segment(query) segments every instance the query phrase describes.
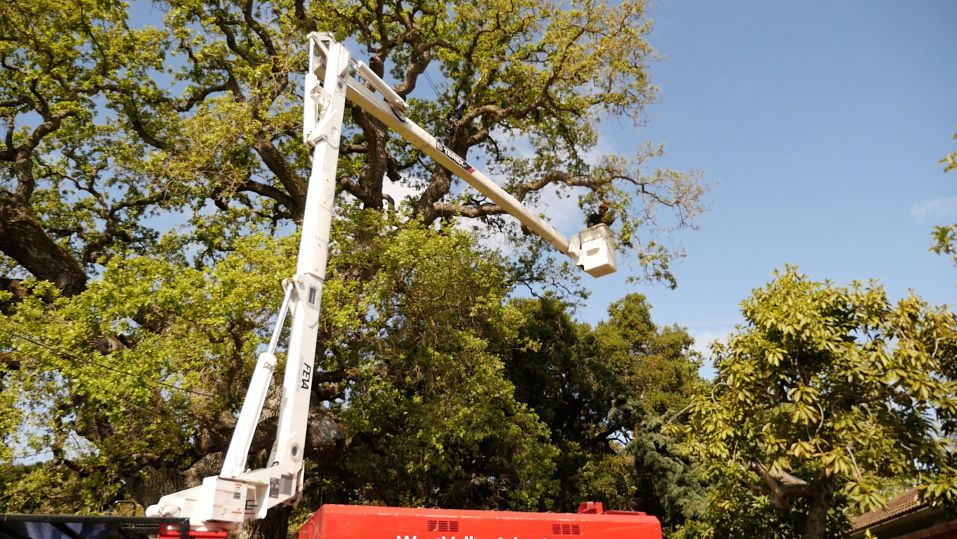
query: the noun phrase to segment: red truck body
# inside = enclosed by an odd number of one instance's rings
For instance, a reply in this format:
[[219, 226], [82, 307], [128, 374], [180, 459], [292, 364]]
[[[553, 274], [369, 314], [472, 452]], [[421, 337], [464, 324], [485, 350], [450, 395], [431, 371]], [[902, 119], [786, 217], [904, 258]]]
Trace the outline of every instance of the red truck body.
[[640, 513], [611, 511], [603, 512], [600, 504], [583, 504], [578, 514], [562, 513], [535, 513], [463, 510], [421, 509], [362, 506], [324, 505], [303, 525], [297, 539], [662, 539], [661, 525], [657, 518]]

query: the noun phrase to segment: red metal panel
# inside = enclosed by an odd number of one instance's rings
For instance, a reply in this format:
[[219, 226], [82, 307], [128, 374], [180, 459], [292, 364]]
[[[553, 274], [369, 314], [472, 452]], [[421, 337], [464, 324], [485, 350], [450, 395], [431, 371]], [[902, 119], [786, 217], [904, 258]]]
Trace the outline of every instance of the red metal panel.
[[535, 513], [461, 510], [421, 509], [358, 506], [324, 505], [300, 530], [298, 539], [662, 539], [661, 528], [657, 518], [637, 513], [593, 514]]
[[322, 534], [322, 525], [324, 512], [322, 507], [320, 510], [314, 513], [312, 517], [300, 528], [297, 539], [320, 539]]

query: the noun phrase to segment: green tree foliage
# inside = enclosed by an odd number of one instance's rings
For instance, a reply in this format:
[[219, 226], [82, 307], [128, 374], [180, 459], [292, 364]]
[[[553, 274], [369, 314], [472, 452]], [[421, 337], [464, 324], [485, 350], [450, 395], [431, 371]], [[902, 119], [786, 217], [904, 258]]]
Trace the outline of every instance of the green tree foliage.
[[4, 412], [18, 415], [4, 425], [2, 434], [9, 459], [15, 448], [42, 457], [46, 465], [35, 467], [25, 478], [5, 486], [2, 502], [7, 512], [96, 511], [108, 506], [121, 489], [120, 481], [139, 478], [139, 471], [184, 469], [228, 441], [234, 421], [231, 414], [243, 397], [252, 366], [248, 359], [265, 340], [268, 321], [273, 313], [278, 280], [291, 270], [293, 243], [254, 236], [236, 242], [236, 250], [214, 267], [190, 269], [177, 260], [143, 256], [115, 257], [107, 266], [102, 278], [91, 282], [82, 292], [66, 298], [47, 282], [26, 282], [31, 293], [16, 305], [16, 311], [0, 319], [0, 338], [11, 359], [1, 373], [2, 394], [10, 396]]
[[698, 384], [698, 357], [690, 348], [694, 341], [682, 330], [675, 327], [657, 327], [651, 320], [650, 307], [642, 295], [631, 294], [609, 306], [609, 320], [594, 328], [573, 322], [566, 305], [554, 298], [514, 301], [527, 320], [519, 331], [519, 345], [506, 354], [506, 375], [516, 388], [516, 398], [528, 405], [550, 429], [552, 442], [558, 450], [556, 461], [558, 487], [552, 495], [559, 510], [572, 511], [584, 500], [602, 501], [609, 508], [645, 511], [660, 517], [667, 528], [675, 528], [689, 518], [698, 518], [705, 495], [695, 462], [682, 457], [674, 440], [660, 431], [665, 418], [685, 407]]
[[[548, 442], [548, 429], [515, 398], [512, 385], [505, 379], [501, 359], [492, 352], [499, 342], [515, 340], [522, 315], [503, 301], [508, 288], [505, 267], [494, 253], [474, 249], [471, 236], [461, 232], [429, 230], [413, 222], [397, 236], [382, 225], [367, 253], [353, 258], [339, 257], [334, 264], [336, 273], [367, 267], [376, 267], [376, 275], [335, 300], [357, 306], [364, 315], [361, 325], [349, 319], [349, 334], [337, 332], [336, 345], [327, 350], [324, 371], [341, 374], [338, 390], [349, 399], [336, 399], [329, 408], [346, 426], [349, 448], [338, 470], [332, 470], [345, 494], [340, 501], [415, 506], [530, 509], [548, 505], [552, 483], [554, 449]], [[368, 230], [341, 243], [338, 249], [347, 252], [371, 236]]]
[[[296, 238], [277, 241], [261, 235], [235, 242], [238, 249], [211, 268], [184, 270], [173, 261], [147, 257], [114, 258], [104, 275], [79, 294], [64, 299], [52, 286], [19, 302], [16, 313], [2, 319], [0, 337], [18, 363], [3, 372], [3, 394], [10, 397], [3, 434], [8, 458], [15, 447], [51, 454], [45, 465], [15, 470], [19, 481], [4, 488], [5, 511], [101, 511], [121, 492], [143, 499], [147, 481], [183, 469], [200, 479], [226, 444], [253, 365], [248, 359], [264, 342], [281, 276], [291, 271]], [[477, 507], [530, 508], [545, 504], [552, 473], [548, 430], [513, 397], [511, 385], [503, 378], [501, 362], [487, 351], [488, 342], [511, 338], [522, 317], [504, 304], [505, 270], [494, 254], [475, 250], [467, 233], [423, 228], [414, 221], [397, 234], [389, 224], [359, 217], [352, 220], [365, 226], [336, 227], [338, 249], [350, 250], [357, 238], [378, 243], [361, 257], [337, 257], [330, 270], [335, 275], [372, 265], [376, 278], [356, 285], [331, 279], [324, 298], [323, 341], [326, 345], [316, 398], [326, 400], [325, 415], [339, 421], [333, 442], [350, 446], [343, 458], [324, 461], [323, 481], [344, 489], [339, 501]], [[279, 395], [272, 396], [252, 458], [265, 458]], [[164, 488], [185, 483], [180, 477]], [[47, 480], [50, 488], [35, 488]]]
[[717, 377], [712, 389], [695, 398], [685, 433], [689, 436], [688, 451], [708, 458], [708, 472], [717, 485], [711, 495], [716, 537], [744, 533], [772, 537], [822, 538], [840, 533], [848, 505], [866, 512], [887, 502], [881, 493], [882, 479], [908, 477], [924, 486], [927, 498], [944, 500], [954, 498], [953, 441], [957, 403], [953, 355], [955, 319], [945, 308], [932, 307], [913, 295], [891, 306], [881, 286], [856, 283], [850, 287], [813, 282], [789, 266], [742, 304], [746, 323], [727, 345], [715, 343], [714, 354]]

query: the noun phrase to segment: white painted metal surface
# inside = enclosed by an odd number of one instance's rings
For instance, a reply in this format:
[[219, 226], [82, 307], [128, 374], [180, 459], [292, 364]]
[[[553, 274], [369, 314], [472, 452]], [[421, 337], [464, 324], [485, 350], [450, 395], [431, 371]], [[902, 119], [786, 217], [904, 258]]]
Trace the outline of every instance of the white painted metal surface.
[[613, 273], [617, 270], [616, 252], [614, 246], [614, 234], [606, 224], [599, 224], [588, 229], [581, 231], [578, 237], [579, 255], [578, 253], [579, 266], [592, 277], [599, 277]]
[[[307, 194], [296, 274], [286, 285], [287, 292], [269, 349], [260, 355], [219, 476], [207, 478], [202, 486], [166, 496], [146, 511], [148, 516], [188, 516], [194, 529], [222, 530], [231, 528], [247, 519], [264, 518], [269, 508], [279, 504], [297, 502], [302, 486], [302, 466], [317, 341], [322, 287], [326, 269], [335, 191], [335, 176], [347, 88], [346, 82], [349, 66], [349, 56], [345, 48], [327, 36], [317, 35], [310, 38], [310, 74], [307, 78], [304, 99], [304, 141], [314, 147], [313, 166]], [[287, 308], [293, 315], [283, 384], [277, 432], [267, 468], [250, 471], [245, 470], [249, 447], [258, 423], [276, 363], [275, 350]], [[237, 519], [234, 498], [226, 497], [226, 491], [238, 484], [245, 485], [240, 497], [244, 506], [242, 517]], [[314, 73], [319, 59], [325, 62], [325, 77], [321, 88]]]

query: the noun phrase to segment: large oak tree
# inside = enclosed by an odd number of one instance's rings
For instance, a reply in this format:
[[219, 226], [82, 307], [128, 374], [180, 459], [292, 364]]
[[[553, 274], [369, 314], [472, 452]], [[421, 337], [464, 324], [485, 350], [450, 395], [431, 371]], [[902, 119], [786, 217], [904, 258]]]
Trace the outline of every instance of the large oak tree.
[[[279, 280], [291, 272], [291, 232], [303, 215], [310, 156], [299, 140], [305, 35], [311, 31], [332, 31], [411, 103], [411, 115], [460, 155], [479, 162], [515, 197], [536, 208], [547, 193], [576, 197], [582, 209], [604, 200], [616, 209], [618, 243], [629, 248], [644, 277], [674, 283], [667, 264], [681, 254], [660, 240], [675, 228], [694, 226], [706, 190], [698, 175], [649, 167], [662, 148], [648, 144], [630, 156], [597, 152], [601, 120], [641, 125], [645, 107], [658, 97], [647, 67], [659, 58], [644, 38], [652, 28], [643, 1], [554, 3], [546, 0], [505, 0], [473, 4], [371, 0], [345, 2], [176, 0], [129, 4], [108, 0], [14, 0], [0, 5], [0, 247], [2, 268], [1, 459], [20, 487], [4, 492], [3, 505], [12, 510], [100, 510], [122, 492], [145, 504], [217, 470], [258, 347], [266, 336]], [[542, 426], [517, 402], [485, 347], [511, 338], [501, 323], [517, 315], [503, 302], [511, 284], [568, 278], [534, 238], [523, 237], [498, 207], [463, 186], [355, 106], [348, 110], [339, 166], [336, 239], [326, 292], [310, 436], [312, 461], [339, 467], [330, 485], [310, 484], [321, 498], [326, 486], [339, 489], [345, 501], [363, 499], [372, 463], [448, 451], [439, 487], [426, 478], [389, 501], [532, 507], [544, 504], [549, 447]], [[525, 255], [510, 264], [485, 249], [464, 246], [461, 234], [442, 223], [471, 218], [505, 231]], [[469, 436], [458, 423], [392, 423], [401, 442], [383, 450], [380, 422], [412, 409], [429, 410], [437, 403], [453, 418], [475, 407]], [[385, 182], [403, 185], [409, 198], [389, 203]], [[253, 453], [269, 447], [269, 408]], [[256, 533], [282, 533], [286, 515], [281, 515]], [[40, 485], [56, 485], [56, 493], [40, 500]], [[428, 400], [457, 390], [462, 400]], [[412, 441], [427, 426], [431, 437]]]

